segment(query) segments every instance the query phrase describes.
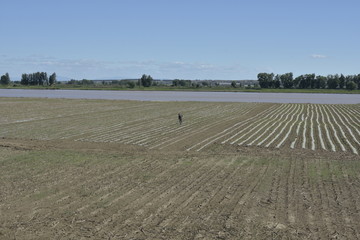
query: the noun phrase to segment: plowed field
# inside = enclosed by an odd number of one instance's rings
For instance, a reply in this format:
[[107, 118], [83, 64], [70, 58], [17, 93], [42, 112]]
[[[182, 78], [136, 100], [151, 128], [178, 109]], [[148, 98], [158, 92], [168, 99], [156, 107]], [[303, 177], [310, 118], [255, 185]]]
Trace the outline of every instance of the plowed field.
[[[360, 170], [359, 147], [360, 105], [273, 104], [267, 103], [207, 103], [179, 102], [175, 103], [83, 100], [20, 99], [4, 98], [0, 100], [0, 239], [360, 239]], [[177, 121], [177, 112], [184, 114], [184, 121], [181, 126]]]

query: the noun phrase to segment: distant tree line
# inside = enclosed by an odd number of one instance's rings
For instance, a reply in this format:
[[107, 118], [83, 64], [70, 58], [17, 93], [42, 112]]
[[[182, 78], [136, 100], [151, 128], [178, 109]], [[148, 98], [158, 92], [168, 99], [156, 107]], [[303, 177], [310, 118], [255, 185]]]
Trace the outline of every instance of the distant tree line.
[[288, 89], [292, 88], [305, 89], [326, 89], [324, 88], [333, 89], [343, 89], [345, 88], [349, 90], [360, 89], [360, 74], [356, 75], [349, 75], [345, 76], [341, 74], [330, 75], [324, 76], [312, 74], [305, 74], [294, 78], [292, 72], [283, 74], [265, 73], [259, 73], [257, 76], [259, 84], [261, 88], [284, 88]]
[[187, 87], [196, 88], [207, 87], [220, 86], [220, 84], [218, 82], [209, 80], [199, 81], [200, 80], [195, 81], [187, 80], [174, 79], [173, 81], [172, 79], [172, 86], [175, 87]]
[[46, 72], [38, 72], [29, 74], [26, 73], [22, 74], [21, 80], [20, 83], [21, 85], [32, 86], [50, 86], [55, 84], [57, 80], [56, 79], [56, 73], [54, 73], [48, 77]]
[[67, 84], [72, 85], [94, 85], [94, 81], [92, 80], [83, 79], [81, 80], [76, 80], [72, 79], [68, 81]]
[[135, 88], [136, 86], [143, 87], [148, 87], [157, 85], [158, 84], [154, 82], [153, 78], [149, 75], [143, 74], [141, 78], [139, 79], [133, 79], [113, 80], [86, 80], [88, 79], [77, 80], [71, 79], [70, 81], [66, 82], [66, 84], [73, 85], [91, 86], [100, 85], [121, 86], [119, 87]]
[[121, 87], [134, 88], [136, 85], [137, 80], [125, 80], [127, 79], [121, 80], [110, 80], [112, 81], [106, 80], [99, 81], [95, 80], [89, 80], [87, 79], [77, 80], [72, 79], [68, 81], [64, 84], [83, 86], [98, 86], [99, 84], [102, 85], [117, 86]]
[[191, 87], [192, 85], [192, 84], [191, 80], [184, 80], [176, 79], [172, 81], [172, 85], [176, 87]]

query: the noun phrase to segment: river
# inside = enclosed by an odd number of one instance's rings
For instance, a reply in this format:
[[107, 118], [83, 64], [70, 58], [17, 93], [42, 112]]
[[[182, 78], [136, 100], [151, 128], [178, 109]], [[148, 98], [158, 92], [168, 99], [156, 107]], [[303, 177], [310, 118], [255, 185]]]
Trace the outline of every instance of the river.
[[55, 98], [78, 99], [97, 99], [120, 100], [156, 101], [193, 101], [216, 102], [259, 102], [282, 103], [303, 103], [326, 104], [356, 104], [360, 103], [360, 94], [329, 94], [307, 93], [260, 93], [238, 92], [199, 92], [191, 91], [187, 92], [181, 91], [121, 91], [99, 90], [40, 90], [18, 89], [0, 89], [0, 97], [15, 97], [38, 98]]

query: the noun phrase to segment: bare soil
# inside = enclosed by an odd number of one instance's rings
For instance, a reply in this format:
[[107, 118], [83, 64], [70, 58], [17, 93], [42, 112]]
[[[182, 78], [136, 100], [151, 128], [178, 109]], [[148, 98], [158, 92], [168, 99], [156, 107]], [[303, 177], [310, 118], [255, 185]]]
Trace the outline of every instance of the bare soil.
[[[269, 108], [272, 104], [237, 105], [229, 104], [212, 105], [197, 103], [145, 103], [107, 101], [63, 100], [50, 100], [46, 103], [41, 100], [10, 99], [14, 107], [0, 107], [0, 173], [0, 239], [360, 239], [360, 157], [350, 152], [283, 148], [270, 148], [255, 146], [221, 144], [221, 137], [200, 151], [186, 149], [229, 128], [241, 120], [245, 120]], [[177, 131], [167, 135], [166, 123], [151, 122], [149, 127], [160, 128], [152, 132], [142, 125], [146, 119], [169, 119], [185, 106], [187, 110], [184, 123], [194, 120], [194, 125], [177, 126]], [[150, 148], [162, 142], [168, 143], [179, 142], [163, 147]], [[153, 137], [150, 145], [135, 142]], [[120, 136], [129, 137], [127, 141], [116, 141]], [[130, 124], [121, 127], [119, 119]], [[78, 134], [84, 134], [81, 141]], [[104, 135], [103, 140], [95, 141]]]
[[62, 141], [50, 141], [11, 139], [0, 139], [1, 188], [0, 209], [1, 210], [0, 233], [1, 239], [202, 239], [332, 239], [358, 239], [360, 226], [360, 190], [359, 159], [350, 154], [319, 154], [312, 151], [293, 151], [289, 154], [282, 151], [265, 148], [236, 147], [229, 149], [221, 145], [211, 151], [196, 153], [192, 152], [148, 150], [144, 148], [128, 145], [106, 143], [102, 144]]

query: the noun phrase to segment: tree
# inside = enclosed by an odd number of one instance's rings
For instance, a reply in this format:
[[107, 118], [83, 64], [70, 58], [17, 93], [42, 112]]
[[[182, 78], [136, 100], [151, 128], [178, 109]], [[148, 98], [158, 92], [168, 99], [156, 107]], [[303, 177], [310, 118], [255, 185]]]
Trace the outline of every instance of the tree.
[[56, 79], [56, 73], [54, 72], [51, 76], [50, 74], [49, 81], [50, 86], [54, 85], [54, 83], [55, 85], [57, 80]]
[[206, 81], [202, 81], [201, 84], [203, 87], [208, 87], [209, 85], [210, 84]]
[[259, 84], [261, 88], [270, 88], [268, 87], [272, 85], [272, 83], [274, 75], [273, 73], [269, 74], [270, 73], [260, 73], [257, 75]]
[[179, 79], [175, 79], [172, 81], [172, 85], [176, 87], [180, 85], [180, 80]]
[[10, 79], [9, 73], [5, 73], [5, 77], [6, 77], [7, 84], [10, 84], [11, 80]]
[[301, 76], [296, 77], [295, 80], [297, 87], [301, 89], [306, 88], [306, 83], [305, 76], [303, 75], [299, 75]]
[[314, 89], [316, 84], [315, 78], [315, 74], [314, 73], [312, 74], [307, 74], [305, 75], [306, 77], [307, 82], [310, 88]]
[[280, 80], [284, 88], [292, 88], [294, 83], [293, 80], [293, 74], [294, 73], [291, 72], [287, 73], [280, 75]]
[[357, 88], [360, 89], [360, 74], [356, 75], [353, 77], [354, 81], [358, 86]]
[[94, 81], [92, 80], [83, 79], [79, 81], [79, 84], [84, 85], [94, 85]]
[[181, 86], [185, 86], [190, 87], [191, 85], [191, 80], [180, 80], [180, 84]]
[[339, 77], [336, 73], [336, 75], [328, 75], [327, 80], [328, 78], [327, 83], [327, 85], [329, 89], [336, 89], [338, 87], [339, 83]]
[[140, 80], [139, 81], [139, 86], [150, 87], [152, 85], [153, 79], [150, 75], [143, 74]]
[[10, 83], [10, 78], [8, 73], [6, 73], [6, 74], [1, 76], [0, 80], [0, 84], [5, 85], [9, 85]]
[[40, 75], [41, 82], [39, 82], [39, 85], [49, 85], [49, 80], [46, 72], [41, 72]]
[[301, 75], [297, 77], [297, 81], [299, 88], [303, 89], [310, 88], [314, 88], [316, 87], [315, 74], [304, 74], [306, 75]]
[[346, 88], [348, 90], [352, 90], [356, 89], [357, 86], [355, 82], [351, 81], [349, 81], [348, 83], [347, 81]]
[[273, 87], [276, 88], [280, 88], [281, 85], [281, 81], [280, 76], [281, 75], [277, 74], [274, 79], [273, 83]]
[[70, 80], [66, 83], [70, 85], [75, 85], [77, 82], [77, 80], [73, 79]]
[[134, 88], [135, 86], [135, 82], [131, 81], [128, 81], [127, 83], [127, 87], [130, 88]]
[[355, 82], [353, 76], [351, 75], [347, 75], [345, 78], [345, 86], [346, 86], [348, 82], [353, 81]]
[[319, 75], [317, 76], [316, 77], [316, 83], [315, 87], [319, 89], [321, 88], [322, 89], [326, 88], [327, 78], [324, 76]]
[[233, 81], [232, 80], [231, 85], [233, 88], [236, 88], [236, 83], [237, 82]]
[[345, 84], [345, 80], [346, 80], [344, 75], [342, 73], [339, 78], [339, 88], [342, 89], [344, 88]]
[[180, 86], [183, 87], [190, 87], [192, 83], [191, 82], [190, 80], [183, 80], [175, 79], [173, 80], [172, 81], [172, 85], [176, 87]]
[[23, 75], [22, 73], [22, 77], [20, 83], [22, 85], [29, 85], [29, 78], [28, 74], [24, 73]]

